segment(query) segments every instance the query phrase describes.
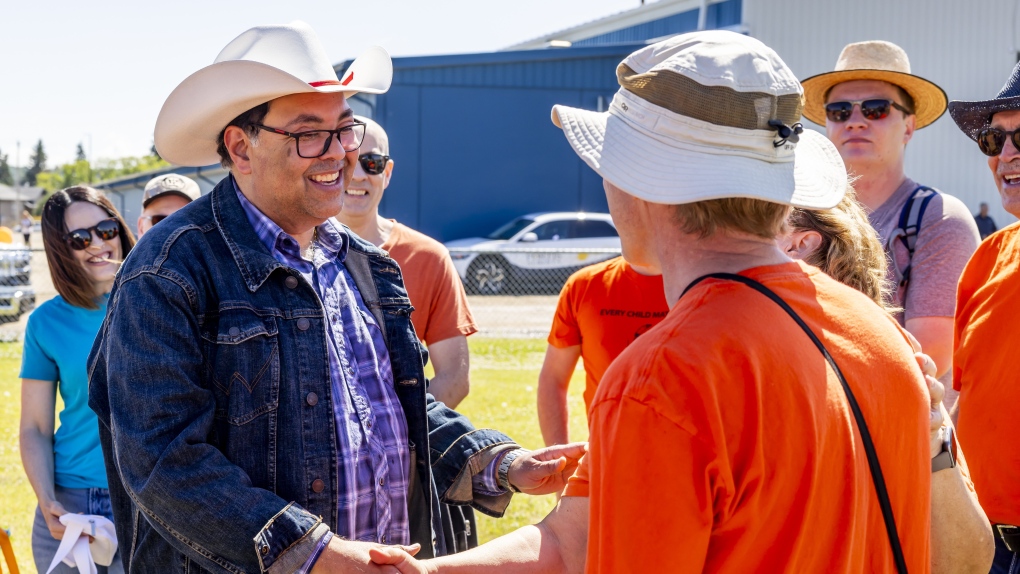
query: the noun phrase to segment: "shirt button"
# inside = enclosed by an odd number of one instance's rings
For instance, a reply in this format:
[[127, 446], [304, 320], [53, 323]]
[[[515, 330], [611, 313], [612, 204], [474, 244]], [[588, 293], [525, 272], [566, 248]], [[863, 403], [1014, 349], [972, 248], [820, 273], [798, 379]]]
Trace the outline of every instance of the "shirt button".
[[298, 285], [298, 281], [296, 277], [291, 275], [285, 278], [285, 284], [289, 289], [295, 289]]
[[317, 493], [321, 493], [325, 488], [325, 484], [323, 480], [319, 479], [315, 479], [311, 484], [311, 488], [313, 492]]
[[384, 485], [384, 479], [380, 479], [379, 484], [380, 487], [383, 487]]
[[307, 330], [310, 326], [310, 321], [306, 318], [303, 317], [297, 320], [297, 326], [299, 330], [303, 331]]
[[369, 429], [373, 428], [371, 427], [373, 426], [371, 421], [369, 421], [366, 423], [366, 427]]
[[313, 392], [309, 392], [306, 396], [306, 401], [308, 405], [313, 406], [317, 405], [318, 399], [317, 394]]
[[235, 326], [236, 327], [230, 327], [228, 331], [228, 333], [231, 337], [235, 337], [239, 335], [240, 334], [240, 330], [239, 328]]

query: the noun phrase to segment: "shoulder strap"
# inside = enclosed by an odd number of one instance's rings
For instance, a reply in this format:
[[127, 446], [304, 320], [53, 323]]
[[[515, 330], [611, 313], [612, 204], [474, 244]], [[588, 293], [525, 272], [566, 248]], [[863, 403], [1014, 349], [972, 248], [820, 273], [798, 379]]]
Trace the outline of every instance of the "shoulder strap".
[[907, 570], [895, 523], [888, 493], [876, 451], [862, 412], [858, 403], [842, 372], [823, 344], [798, 314], [779, 296], [759, 282], [744, 276], [730, 273], [713, 273], [698, 278], [685, 289], [681, 297], [694, 286], [704, 280], [712, 278], [739, 282], [761, 293], [777, 304], [797, 323], [818, 349], [834, 371], [844, 391], [858, 427], [865, 450], [886, 528], [897, 570], [900, 574], [906, 574]]
[[908, 251], [908, 259], [906, 267], [902, 270], [896, 267], [899, 286], [904, 289], [909, 282], [912, 265], [912, 260], [916, 247], [917, 240], [924, 214], [929, 203], [939, 192], [932, 188], [925, 186], [918, 186], [911, 194], [901, 210], [898, 225], [891, 235], [886, 249], [891, 252], [893, 242], [898, 239]]

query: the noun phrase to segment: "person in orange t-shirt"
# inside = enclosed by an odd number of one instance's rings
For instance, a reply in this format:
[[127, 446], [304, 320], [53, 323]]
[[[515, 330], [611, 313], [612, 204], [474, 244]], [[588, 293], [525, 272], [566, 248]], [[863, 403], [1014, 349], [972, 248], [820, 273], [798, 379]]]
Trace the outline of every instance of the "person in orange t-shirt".
[[[551, 114], [573, 148], [601, 176], [627, 262], [662, 273], [668, 316], [620, 354], [601, 380], [589, 411], [591, 448], [555, 509], [536, 527], [526, 527], [466, 553], [421, 564], [392, 550], [370, 550], [375, 561], [393, 563], [402, 571], [524, 573], [584, 570], [599, 573], [654, 572], [896, 572], [893, 547], [901, 547], [903, 567], [912, 572], [930, 572], [930, 480], [932, 452], [930, 379], [918, 368], [907, 334], [865, 295], [782, 253], [774, 238], [783, 230], [791, 207], [830, 209], [842, 199], [847, 185], [845, 168], [831, 142], [798, 124], [803, 99], [799, 82], [777, 54], [756, 39], [732, 32], [710, 31], [682, 35], [645, 47], [627, 57], [616, 70], [621, 87], [605, 114], [556, 105]], [[825, 345], [856, 397], [865, 425], [859, 424], [835, 372], [799, 325], [775, 302], [741, 282], [751, 280], [775, 292]], [[890, 536], [866, 453], [863, 428], [869, 428], [896, 528]], [[715, 273], [731, 274], [725, 279], [704, 276]]]
[[382, 218], [378, 212], [379, 205], [392, 174], [394, 163], [389, 156], [389, 141], [386, 133], [379, 124], [370, 119], [358, 116], [357, 120], [366, 123], [366, 131], [352, 180], [344, 194], [344, 207], [336, 217], [358, 235], [387, 251], [400, 267], [411, 304], [415, 308], [410, 317], [417, 336], [427, 347], [435, 375], [429, 381], [429, 391], [438, 400], [455, 409], [469, 393], [469, 352], [466, 337], [477, 332], [462, 283], [445, 247], [437, 241], [394, 220]]
[[[960, 441], [966, 448], [968, 462], [979, 499], [989, 520], [995, 527], [995, 561], [992, 571], [1012, 574], [1020, 568], [1020, 450], [1013, 436], [1020, 399], [1020, 387], [1017, 383], [1015, 356], [1020, 345], [1020, 331], [1016, 326], [1016, 310], [1020, 300], [1020, 272], [1016, 269], [1020, 255], [1020, 227], [1014, 224], [989, 236], [983, 241], [966, 266], [958, 284], [955, 324], [955, 350], [953, 368], [953, 386], [961, 395], [952, 413], [958, 422]], [[1019, 63], [998, 95], [991, 100], [971, 102], [955, 101], [949, 104], [950, 113], [959, 128], [976, 143], [984, 154], [1006, 211], [1020, 218], [1020, 154], [1016, 134], [1020, 124], [1020, 67]]]
[[538, 413], [540, 425], [546, 445], [569, 443], [568, 426], [567, 389], [579, 357], [583, 360], [586, 377], [584, 396], [586, 410], [590, 405], [599, 382], [612, 361], [629, 345], [663, 319], [668, 312], [661, 275], [642, 273], [619, 256], [584, 268], [574, 273], [562, 288], [548, 339], [549, 344], [539, 377], [538, 388]]

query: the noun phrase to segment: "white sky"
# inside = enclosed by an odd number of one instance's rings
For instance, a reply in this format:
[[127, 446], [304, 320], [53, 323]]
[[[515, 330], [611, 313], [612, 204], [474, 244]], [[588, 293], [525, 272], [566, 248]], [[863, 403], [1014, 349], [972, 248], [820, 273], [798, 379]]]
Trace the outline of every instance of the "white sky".
[[19, 165], [17, 144], [20, 140], [20, 165], [26, 165], [32, 148], [41, 137], [52, 167], [73, 160], [77, 143], [82, 142], [93, 159], [145, 155], [151, 147], [153, 123], [166, 96], [189, 74], [209, 64], [224, 45], [249, 27], [302, 19], [312, 24], [335, 63], [354, 57], [369, 45], [381, 45], [396, 56], [483, 52], [496, 50], [519, 42], [639, 6], [641, 0], [386, 0], [256, 0], [92, 1], [0, 0], [0, 153], [8, 154], [12, 165]]

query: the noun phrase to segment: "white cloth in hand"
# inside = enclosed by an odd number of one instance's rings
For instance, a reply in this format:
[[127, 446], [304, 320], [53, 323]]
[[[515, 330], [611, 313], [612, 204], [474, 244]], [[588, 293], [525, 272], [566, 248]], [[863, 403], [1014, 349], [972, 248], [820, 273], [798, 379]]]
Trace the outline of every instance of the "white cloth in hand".
[[[63, 514], [59, 519], [66, 527], [62, 540], [46, 573], [49, 574], [61, 561], [72, 567], [77, 567], [82, 574], [97, 574], [96, 563], [107, 567], [111, 564], [118, 548], [118, 543], [113, 523], [103, 516], [75, 514]], [[93, 542], [89, 542], [88, 536], [93, 536]]]

